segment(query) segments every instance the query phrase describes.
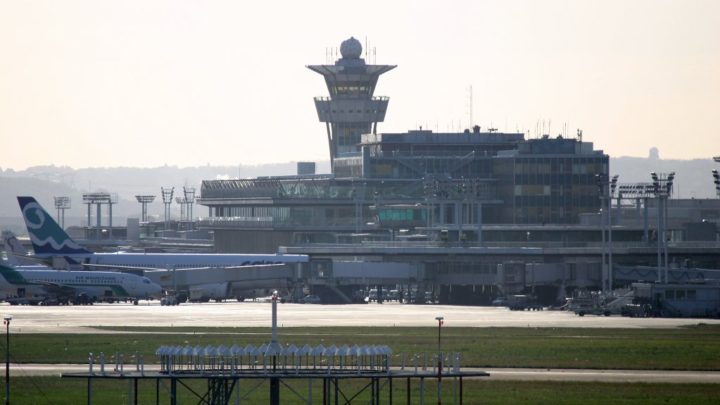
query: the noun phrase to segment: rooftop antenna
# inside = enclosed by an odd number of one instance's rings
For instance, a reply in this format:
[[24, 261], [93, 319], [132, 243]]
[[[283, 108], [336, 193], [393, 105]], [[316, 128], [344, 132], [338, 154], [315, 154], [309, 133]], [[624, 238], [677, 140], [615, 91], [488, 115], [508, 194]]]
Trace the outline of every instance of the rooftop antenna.
[[473, 109], [473, 90], [472, 85], [469, 85], [468, 90], [467, 97], [468, 95], [468, 111], [469, 123], [468, 128], [472, 128], [474, 124]]
[[376, 64], [376, 58], [377, 54], [376, 51], [376, 47], [373, 46], [373, 64]]
[[580, 130], [578, 127], [577, 132], [577, 137], [579, 142], [582, 142], [582, 136], [583, 132], [581, 128]]

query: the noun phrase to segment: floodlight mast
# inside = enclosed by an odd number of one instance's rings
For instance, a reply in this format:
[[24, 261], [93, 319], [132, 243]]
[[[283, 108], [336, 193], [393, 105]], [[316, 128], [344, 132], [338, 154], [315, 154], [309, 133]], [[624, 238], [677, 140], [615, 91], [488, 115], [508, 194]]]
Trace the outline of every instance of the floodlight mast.
[[186, 216], [186, 201], [184, 197], [181, 197], [177, 196], [176, 198], [175, 196], [175, 201], [179, 206], [180, 204], [180, 214], [181, 222], [185, 220]]
[[66, 196], [55, 196], [54, 199], [54, 204], [57, 211], [57, 221], [60, 227], [64, 229], [65, 225], [65, 210], [70, 209], [71, 207], [71, 202], [70, 197]]
[[164, 211], [164, 227], [167, 231], [169, 222], [170, 212], [170, 208], [172, 201], [174, 191], [174, 187], [169, 188], [161, 187], [161, 193], [164, 206], [165, 210]]
[[[601, 269], [603, 281], [602, 287], [604, 292], [612, 292], [613, 288], [613, 267], [612, 252], [613, 248], [612, 241], [612, 202], [617, 186], [619, 175], [614, 175], [609, 181], [605, 175], [597, 174], [596, 179], [601, 202], [601, 228], [602, 242]], [[605, 270], [606, 262], [607, 257], [607, 271]]]
[[94, 192], [90, 193], [85, 193], [82, 195], [83, 203], [87, 205], [88, 233], [91, 228], [91, 209], [94, 204], [96, 207], [96, 238], [101, 240], [102, 230], [101, 208], [103, 204], [108, 204], [108, 216], [109, 220], [108, 224], [109, 236], [108, 234], [109, 239], [113, 239], [112, 232], [112, 205], [117, 204], [118, 200], [117, 194], [113, 193], [99, 192]]
[[137, 202], [138, 201], [141, 205], [141, 222], [146, 223], [148, 222], [147, 207], [148, 204], [153, 202], [155, 198], [155, 195], [136, 195]]
[[186, 211], [187, 216], [186, 221], [187, 219], [190, 228], [192, 228], [193, 212], [193, 203], [194, 205], [196, 191], [194, 187], [183, 187], [183, 191], [186, 205], [187, 206]]
[[672, 194], [675, 172], [671, 172], [667, 174], [652, 172], [650, 173], [652, 180], [653, 192], [657, 200], [657, 209], [658, 215], [657, 224], [657, 239], [658, 243], [657, 250], [657, 283], [668, 283], [668, 274], [669, 270], [668, 261], [668, 252], [666, 232], [667, 232], [667, 201]]

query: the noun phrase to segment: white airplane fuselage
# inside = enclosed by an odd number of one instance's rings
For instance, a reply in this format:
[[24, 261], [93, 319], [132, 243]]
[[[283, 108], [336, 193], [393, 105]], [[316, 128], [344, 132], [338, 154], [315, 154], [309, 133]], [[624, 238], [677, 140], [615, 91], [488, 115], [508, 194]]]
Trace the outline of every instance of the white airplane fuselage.
[[160, 297], [162, 288], [145, 277], [125, 273], [98, 271], [31, 270], [15, 268], [15, 273], [20, 276], [9, 279], [4, 273], [0, 280], [0, 289], [6, 297], [19, 296], [50, 296], [62, 294], [71, 294], [75, 296], [83, 294], [90, 298], [97, 300], [112, 298], [139, 299]]
[[[121, 252], [115, 253], [67, 254], [62, 256], [80, 264], [91, 264], [109, 266], [145, 268], [166, 269], [200, 268], [205, 267], [213, 268], [224, 267], [233, 267], [268, 264], [304, 263], [308, 261], [308, 257], [304, 255], [260, 254], [208, 254], [186, 253], [130, 253]], [[36, 255], [40, 257], [45, 255]]]

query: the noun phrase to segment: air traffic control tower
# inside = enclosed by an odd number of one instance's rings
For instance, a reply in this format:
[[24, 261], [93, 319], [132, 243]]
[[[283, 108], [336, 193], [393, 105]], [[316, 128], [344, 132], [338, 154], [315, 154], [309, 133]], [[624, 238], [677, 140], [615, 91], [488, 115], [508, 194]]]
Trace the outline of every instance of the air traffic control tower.
[[330, 97], [315, 97], [315, 104], [320, 122], [326, 123], [332, 170], [335, 175], [342, 173], [343, 159], [360, 159], [361, 134], [376, 133], [377, 122], [383, 122], [389, 100], [387, 97], [372, 97], [380, 75], [396, 67], [395, 65], [369, 65], [361, 58], [362, 46], [358, 40], [352, 37], [342, 42], [340, 49], [341, 57], [332, 65], [311, 65], [306, 67], [324, 76]]

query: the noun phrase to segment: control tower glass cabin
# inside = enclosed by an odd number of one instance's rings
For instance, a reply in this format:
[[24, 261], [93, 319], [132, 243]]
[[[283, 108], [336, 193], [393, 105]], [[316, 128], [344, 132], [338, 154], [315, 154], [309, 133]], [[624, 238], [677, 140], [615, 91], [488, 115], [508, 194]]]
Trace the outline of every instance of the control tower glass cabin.
[[340, 49], [341, 57], [332, 65], [309, 65], [308, 68], [322, 75], [325, 79], [330, 97], [315, 97], [315, 104], [320, 121], [326, 124], [331, 163], [334, 173], [336, 158], [360, 155], [361, 134], [376, 133], [377, 122], [383, 122], [389, 100], [387, 97], [372, 97], [380, 75], [396, 67], [395, 65], [369, 65], [361, 58], [362, 46], [358, 40], [352, 37], [342, 42]]

